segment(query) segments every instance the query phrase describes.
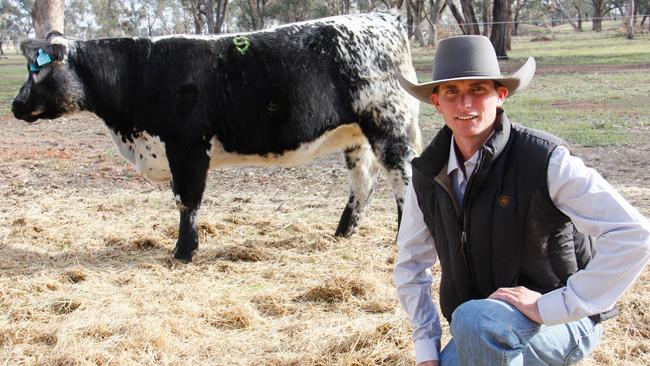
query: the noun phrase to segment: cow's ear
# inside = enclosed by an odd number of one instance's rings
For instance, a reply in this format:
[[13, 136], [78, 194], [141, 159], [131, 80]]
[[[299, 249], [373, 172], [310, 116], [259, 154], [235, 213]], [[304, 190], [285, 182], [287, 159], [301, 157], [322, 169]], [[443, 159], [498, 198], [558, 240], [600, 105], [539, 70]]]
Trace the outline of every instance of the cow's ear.
[[46, 42], [39, 40], [29, 39], [22, 42], [20, 46], [22, 53], [30, 62], [34, 61], [38, 54], [38, 50], [44, 48], [47, 44]]
[[50, 58], [52, 62], [59, 61], [63, 61], [65, 57], [67, 50], [65, 45], [59, 44], [52, 44], [39, 40], [35, 40], [29, 39], [21, 43], [21, 50], [24, 56], [31, 62], [35, 62], [39, 54], [39, 50], [43, 50]]

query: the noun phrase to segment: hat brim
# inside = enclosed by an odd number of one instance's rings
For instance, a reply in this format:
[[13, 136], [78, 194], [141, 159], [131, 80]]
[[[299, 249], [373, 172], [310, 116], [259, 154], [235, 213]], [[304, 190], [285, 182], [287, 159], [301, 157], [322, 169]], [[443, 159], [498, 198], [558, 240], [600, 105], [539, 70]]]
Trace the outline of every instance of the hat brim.
[[493, 80], [498, 82], [508, 88], [508, 97], [527, 88], [532, 80], [536, 70], [536, 64], [534, 58], [529, 57], [525, 63], [514, 73], [508, 77], [483, 77], [473, 76], [457, 78], [438, 80], [420, 84], [415, 84], [406, 79], [398, 72], [397, 77], [400, 84], [406, 91], [414, 97], [425, 103], [431, 104], [430, 97], [433, 93], [434, 88], [443, 83], [451, 81], [464, 80]]

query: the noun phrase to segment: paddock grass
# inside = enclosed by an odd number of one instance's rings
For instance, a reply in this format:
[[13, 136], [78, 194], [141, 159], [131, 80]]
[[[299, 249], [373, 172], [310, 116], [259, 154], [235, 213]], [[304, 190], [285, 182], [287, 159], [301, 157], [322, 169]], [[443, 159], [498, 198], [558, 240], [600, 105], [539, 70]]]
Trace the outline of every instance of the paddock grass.
[[0, 58], [0, 117], [11, 112], [11, 104], [18, 92], [27, 75], [26, 64], [24, 57], [20, 55], [9, 54], [13, 52], [6, 51], [4, 55], [8, 58]]
[[[500, 62], [503, 73], [510, 73], [523, 64], [528, 57], [534, 57], [537, 64], [537, 73], [529, 89], [511, 98], [506, 102], [505, 109], [513, 121], [532, 127], [542, 129], [560, 136], [570, 143], [587, 146], [595, 146], [645, 141], [649, 136], [650, 114], [650, 36], [646, 33], [638, 34], [635, 40], [626, 40], [621, 32], [616, 31], [614, 24], [604, 24], [605, 31], [597, 34], [588, 30], [577, 34], [565, 27], [547, 30], [548, 41], [533, 42], [534, 35], [513, 38], [512, 51], [508, 51], [509, 59]], [[430, 80], [434, 49], [413, 48], [413, 59], [421, 82]], [[427, 137], [427, 128], [433, 130], [442, 125], [442, 120], [429, 105], [421, 107], [421, 124]], [[586, 23], [583, 29], [590, 29], [591, 23]]]

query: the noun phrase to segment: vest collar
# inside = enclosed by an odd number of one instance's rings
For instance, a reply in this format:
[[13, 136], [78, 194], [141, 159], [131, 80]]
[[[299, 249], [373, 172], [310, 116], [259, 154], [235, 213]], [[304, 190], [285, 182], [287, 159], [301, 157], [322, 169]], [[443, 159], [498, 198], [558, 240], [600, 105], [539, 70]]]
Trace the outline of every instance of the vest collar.
[[[420, 173], [431, 180], [440, 173], [441, 169], [446, 168], [451, 144], [452, 131], [445, 125], [437, 134], [429, 145], [423, 152], [420, 157], [413, 159], [412, 163], [412, 167]], [[498, 109], [494, 132], [491, 136], [481, 147], [481, 158], [483, 161], [483, 166], [489, 165], [498, 157], [505, 147], [510, 137], [511, 124], [504, 111], [500, 109]]]

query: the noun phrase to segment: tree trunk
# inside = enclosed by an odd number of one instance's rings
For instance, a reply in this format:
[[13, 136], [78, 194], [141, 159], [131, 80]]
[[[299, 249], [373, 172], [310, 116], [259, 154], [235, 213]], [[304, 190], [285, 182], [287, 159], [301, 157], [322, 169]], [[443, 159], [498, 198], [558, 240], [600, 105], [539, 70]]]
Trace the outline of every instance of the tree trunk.
[[435, 47], [437, 43], [437, 27], [440, 15], [445, 5], [445, 0], [429, 0], [430, 15], [429, 20], [429, 31], [428, 46]]
[[223, 26], [226, 15], [227, 8], [228, 4], [228, 0], [216, 0], [215, 17], [215, 33], [223, 33]]
[[425, 44], [424, 38], [421, 27], [422, 19], [423, 8], [424, 4], [424, 0], [407, 0], [407, 6], [411, 9], [411, 13], [413, 17], [413, 31], [416, 41], [419, 43], [420, 47], [426, 47], [426, 42]]
[[407, 36], [409, 40], [413, 37], [414, 33], [414, 18], [411, 7], [410, 7], [408, 3], [407, 3], [406, 9], [407, 7]]
[[0, 55], [4, 56], [3, 45], [3, 41], [1, 37], [0, 39]]
[[574, 30], [574, 31], [578, 31], [577, 25], [576, 24], [572, 19], [570, 15], [566, 12], [562, 6], [561, 2], [559, 0], [555, 0], [555, 8], [559, 11], [563, 18], [567, 20]]
[[506, 23], [507, 17], [507, 6], [508, 0], [494, 0], [493, 10], [493, 14], [492, 18], [494, 23], [492, 27], [490, 39], [496, 52], [497, 57], [501, 59], [507, 59], [506, 40], [507, 27]]
[[512, 22], [513, 18], [512, 9], [512, 0], [508, 0], [507, 3], [507, 18], [506, 39], [506, 50], [510, 51], [511, 50], [512, 50], [511, 46]]
[[602, 18], [605, 14], [605, 0], [592, 0], [593, 15], [592, 18], [592, 30], [596, 32], [602, 32]]
[[519, 17], [521, 10], [526, 4], [526, 0], [516, 0], [515, 5], [513, 29], [512, 35], [517, 35], [519, 23]]
[[489, 33], [489, 4], [489, 0], [483, 0], [482, 7], [482, 13], [483, 29], [482, 34], [486, 37]]
[[460, 0], [464, 19], [465, 19], [465, 29], [467, 29], [469, 33], [466, 34], [479, 35], [480, 31], [478, 24], [473, 7], [472, 0]]
[[466, 28], [467, 28], [465, 25], [465, 21], [462, 15], [458, 9], [453, 2], [453, 0], [445, 0], [448, 7], [461, 30], [463, 34], [468, 34]]
[[577, 31], [581, 31], [580, 32], [583, 30], [582, 23], [582, 16], [580, 12], [578, 10], [577, 17]]
[[635, 13], [634, 6], [634, 0], [627, 0], [627, 10], [625, 19], [626, 29], [626, 38], [632, 40], [630, 39], [634, 39], [634, 17]]
[[55, 30], [60, 32], [64, 31], [64, 0], [36, 0], [32, 9], [32, 17], [36, 38], [44, 39], [49, 32]]

